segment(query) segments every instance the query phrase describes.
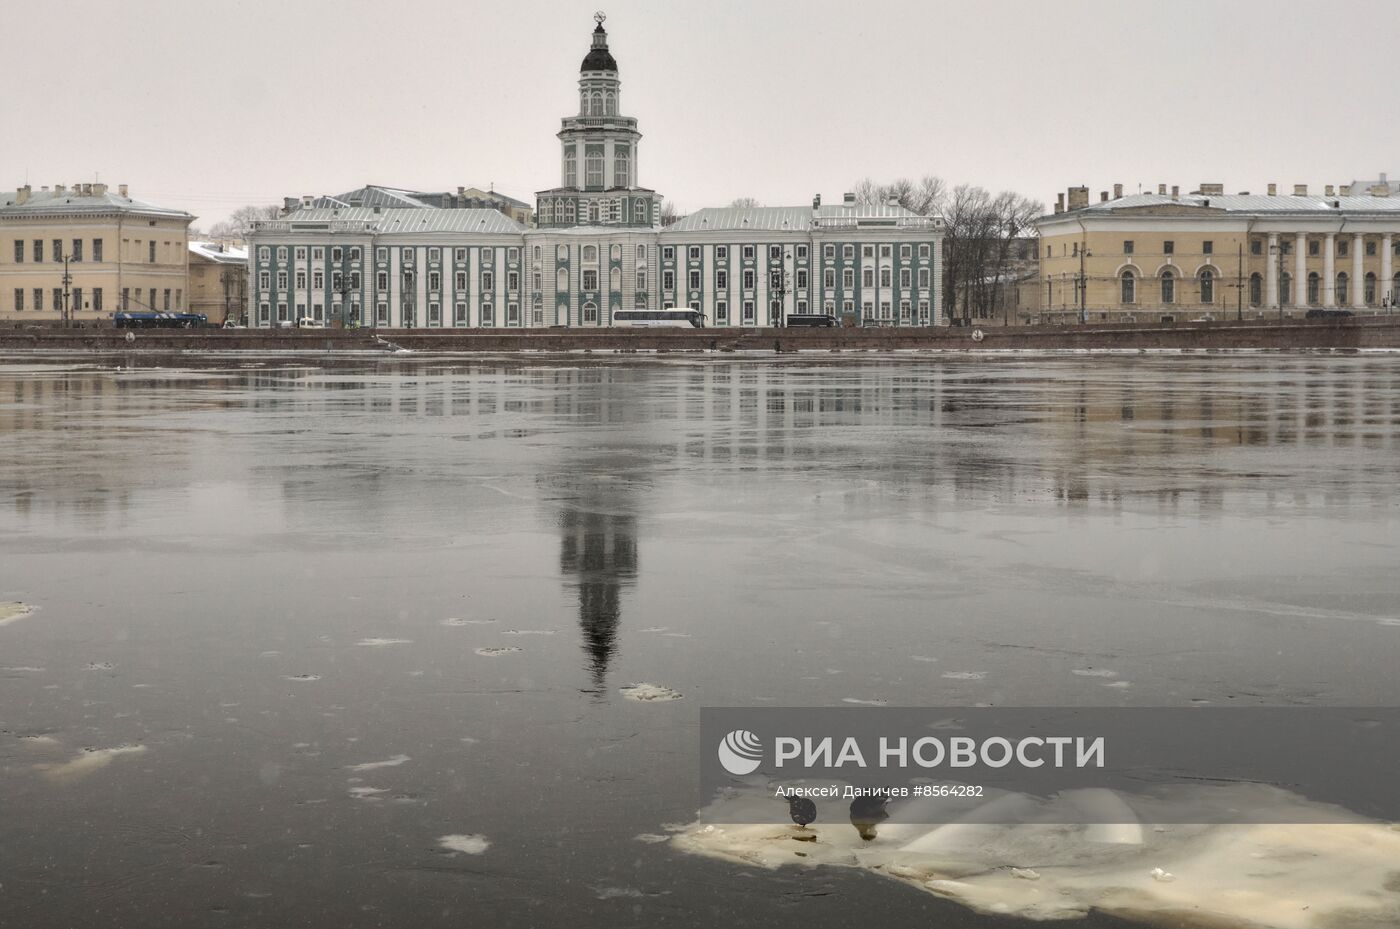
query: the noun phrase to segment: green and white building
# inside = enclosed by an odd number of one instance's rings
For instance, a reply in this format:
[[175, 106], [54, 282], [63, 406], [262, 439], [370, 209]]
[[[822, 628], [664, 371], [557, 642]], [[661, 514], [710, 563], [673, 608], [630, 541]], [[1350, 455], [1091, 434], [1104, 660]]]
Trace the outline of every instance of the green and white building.
[[638, 183], [640, 133], [636, 119], [621, 115], [621, 82], [600, 15], [578, 78], [578, 112], [561, 120], [559, 186], [537, 192], [534, 225], [520, 224], [503, 210], [477, 208], [473, 201], [396, 191], [389, 197], [361, 195], [358, 207], [333, 197], [291, 201], [282, 218], [257, 224], [250, 241], [249, 318], [254, 326], [275, 326], [305, 318], [393, 328], [608, 326], [621, 309], [696, 308], [711, 326], [778, 326], [791, 314], [829, 313], [849, 325], [929, 326], [940, 322], [942, 222], [892, 205], [858, 204], [850, 193], [840, 203], [823, 205], [818, 195], [809, 206], [702, 209], [665, 228], [661, 224], [661, 195]]

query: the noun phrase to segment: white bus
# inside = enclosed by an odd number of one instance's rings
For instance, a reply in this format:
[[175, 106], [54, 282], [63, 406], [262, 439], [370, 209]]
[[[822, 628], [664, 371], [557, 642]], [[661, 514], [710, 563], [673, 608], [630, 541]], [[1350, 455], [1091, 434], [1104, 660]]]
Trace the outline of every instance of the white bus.
[[613, 313], [614, 325], [634, 327], [685, 327], [704, 328], [704, 313], [695, 309], [665, 309], [663, 310], [620, 310]]

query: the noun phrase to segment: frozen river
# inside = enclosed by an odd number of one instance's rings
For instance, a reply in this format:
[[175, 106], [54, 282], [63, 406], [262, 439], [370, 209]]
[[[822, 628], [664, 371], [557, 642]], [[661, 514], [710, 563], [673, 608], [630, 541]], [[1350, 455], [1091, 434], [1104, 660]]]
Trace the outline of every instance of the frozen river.
[[[828, 362], [823, 359], [399, 363], [118, 370], [14, 362], [0, 367], [0, 597], [36, 608], [0, 618], [0, 927], [264, 927], [1021, 926], [855, 870], [785, 868], [770, 872], [683, 853], [663, 838], [697, 814], [697, 710], [724, 705], [1395, 705], [1400, 644], [1400, 356], [1199, 356]], [[639, 702], [625, 689], [643, 682], [681, 697]], [[1074, 926], [1128, 925], [1096, 916]]]

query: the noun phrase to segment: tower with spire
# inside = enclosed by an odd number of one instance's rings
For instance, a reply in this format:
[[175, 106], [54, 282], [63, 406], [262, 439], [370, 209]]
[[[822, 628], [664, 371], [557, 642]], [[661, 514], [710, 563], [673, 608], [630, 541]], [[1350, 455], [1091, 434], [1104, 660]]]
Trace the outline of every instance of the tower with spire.
[[659, 222], [659, 198], [655, 191], [637, 185], [638, 143], [642, 137], [635, 119], [620, 114], [620, 85], [617, 62], [609, 50], [604, 13], [598, 12], [589, 50], [580, 65], [578, 114], [564, 117], [558, 137], [561, 144], [560, 184], [556, 188], [537, 192], [537, 224], [543, 228], [563, 228], [585, 226], [651, 227]]

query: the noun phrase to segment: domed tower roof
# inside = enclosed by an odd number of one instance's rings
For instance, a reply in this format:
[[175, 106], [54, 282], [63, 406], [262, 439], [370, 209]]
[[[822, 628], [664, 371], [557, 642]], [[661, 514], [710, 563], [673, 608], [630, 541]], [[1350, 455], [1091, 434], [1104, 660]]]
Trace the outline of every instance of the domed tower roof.
[[607, 43], [607, 34], [603, 27], [604, 15], [600, 12], [594, 16], [597, 24], [592, 36], [592, 47], [583, 60], [580, 68], [580, 72], [599, 71], [617, 72], [618, 68], [616, 61], [610, 53]]

